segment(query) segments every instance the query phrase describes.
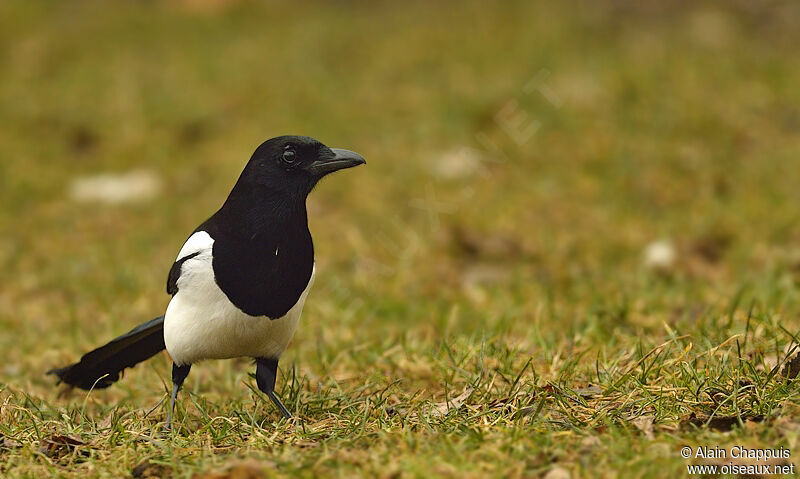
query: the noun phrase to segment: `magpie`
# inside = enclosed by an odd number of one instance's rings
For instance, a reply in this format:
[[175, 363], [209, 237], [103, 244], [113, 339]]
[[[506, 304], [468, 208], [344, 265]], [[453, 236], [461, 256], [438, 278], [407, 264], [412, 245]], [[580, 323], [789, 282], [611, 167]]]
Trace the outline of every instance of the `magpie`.
[[117, 381], [123, 371], [166, 349], [173, 363], [171, 402], [166, 424], [169, 429], [177, 395], [193, 364], [201, 360], [250, 357], [255, 359], [257, 385], [287, 419], [291, 414], [274, 392], [279, 359], [293, 335], [315, 275], [314, 247], [308, 225], [306, 198], [321, 178], [332, 172], [366, 163], [362, 156], [352, 151], [328, 147], [313, 138], [301, 136], [281, 136], [265, 141], [256, 149], [221, 208], [195, 230], [184, 243], [168, 273], [166, 290], [172, 297], [163, 315], [144, 323], [83, 356], [77, 363], [49, 371], [66, 384], [86, 390], [105, 388]]

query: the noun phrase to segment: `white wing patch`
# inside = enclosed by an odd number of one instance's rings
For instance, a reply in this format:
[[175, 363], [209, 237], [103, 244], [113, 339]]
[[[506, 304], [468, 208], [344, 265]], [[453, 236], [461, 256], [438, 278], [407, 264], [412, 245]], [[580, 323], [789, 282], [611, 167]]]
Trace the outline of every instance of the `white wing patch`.
[[190, 236], [185, 243], [178, 254], [176, 261], [177, 261], [191, 254], [204, 251], [205, 250], [210, 250], [213, 246], [214, 240], [206, 231], [198, 231]]

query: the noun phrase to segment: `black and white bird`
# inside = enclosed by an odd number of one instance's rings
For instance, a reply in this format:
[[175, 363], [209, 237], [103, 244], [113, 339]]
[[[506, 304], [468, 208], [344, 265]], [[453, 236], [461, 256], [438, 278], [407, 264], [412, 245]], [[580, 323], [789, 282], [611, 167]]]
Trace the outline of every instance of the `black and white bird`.
[[118, 380], [123, 370], [145, 360], [166, 348], [173, 362], [171, 403], [167, 421], [169, 427], [177, 395], [193, 364], [203, 359], [255, 358], [257, 384], [287, 419], [292, 416], [274, 392], [279, 358], [287, 347], [294, 333], [315, 274], [314, 250], [307, 219], [306, 198], [320, 179], [330, 173], [366, 163], [363, 157], [349, 150], [329, 148], [311, 137], [284, 136], [267, 140], [256, 149], [222, 207], [192, 233], [184, 244], [169, 272], [166, 289], [172, 297], [164, 315], [142, 324], [105, 345], [86, 354], [77, 363], [50, 371], [67, 384], [87, 390], [107, 387]]

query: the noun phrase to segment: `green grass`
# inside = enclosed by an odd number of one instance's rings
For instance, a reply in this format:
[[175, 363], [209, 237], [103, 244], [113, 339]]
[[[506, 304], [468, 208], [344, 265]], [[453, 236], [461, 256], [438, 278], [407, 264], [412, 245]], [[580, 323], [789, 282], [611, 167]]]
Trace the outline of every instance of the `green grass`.
[[[782, 373], [798, 344], [800, 324], [800, 58], [796, 54], [800, 9], [789, 1], [754, 10], [748, 3], [628, 2], [393, 3], [287, 4], [233, 1], [125, 2], [31, 2], [12, 0], [0, 3], [0, 346], [0, 474], [4, 477], [126, 477], [145, 460], [176, 478], [248, 467], [269, 476], [534, 477], [562, 468], [577, 477], [684, 477], [689, 462], [678, 455], [681, 446], [787, 447], [796, 459], [800, 405], [797, 382]], [[323, 181], [309, 200], [319, 271], [295, 340], [282, 359], [278, 390], [298, 419], [287, 423], [256, 389], [249, 360], [202, 363], [193, 369], [182, 395], [174, 434], [163, 433], [170, 361], [162, 355], [129, 371], [118, 385], [103, 391], [62, 393], [44, 373], [165, 310], [165, 275], [183, 239], [221, 203], [255, 146], [270, 136], [300, 133], [364, 154], [370, 164]], [[160, 197], [143, 204], [112, 206], [71, 202], [66, 192], [74, 177], [143, 168], [157, 172], [166, 186]], [[663, 237], [674, 242], [678, 259], [664, 272], [643, 267], [643, 249]], [[461, 150], [479, 157], [480, 167], [453, 178], [438, 173], [446, 156]], [[509, 114], [520, 114], [522, 123], [509, 127]], [[517, 142], [513, 128], [533, 133]]]

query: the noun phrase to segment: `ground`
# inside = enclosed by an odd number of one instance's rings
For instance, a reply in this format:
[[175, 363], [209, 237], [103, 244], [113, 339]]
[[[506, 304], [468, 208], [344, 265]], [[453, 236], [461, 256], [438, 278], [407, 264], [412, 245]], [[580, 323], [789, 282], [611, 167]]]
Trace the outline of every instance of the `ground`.
[[[694, 457], [697, 446], [788, 449], [790, 458], [737, 464], [795, 464], [800, 407], [795, 356], [800, 328], [800, 55], [800, 10], [795, 3], [599, 2], [395, 2], [293, 3], [198, 0], [134, 2], [34, 2], [10, 0], [0, 3], [0, 332], [0, 473], [5, 477], [289, 476], [472, 477], [685, 477], [688, 465], [715, 461]], [[164, 354], [130, 370], [108, 390], [71, 393], [43, 374], [164, 311], [166, 274], [185, 237], [219, 206], [253, 149], [268, 136], [301, 133], [364, 154], [369, 165], [327, 178], [313, 192], [309, 206], [319, 271], [296, 337], [283, 359], [277, 389], [298, 419], [286, 422], [256, 389], [250, 360], [203, 363], [194, 368], [181, 398], [174, 433], [163, 433], [170, 363]], [[75, 195], [74, 181], [94, 175], [132, 172], [151, 181], [144, 194], [112, 204]], [[683, 446], [694, 448], [690, 460], [680, 457]]]

